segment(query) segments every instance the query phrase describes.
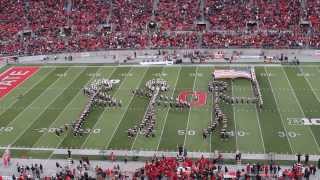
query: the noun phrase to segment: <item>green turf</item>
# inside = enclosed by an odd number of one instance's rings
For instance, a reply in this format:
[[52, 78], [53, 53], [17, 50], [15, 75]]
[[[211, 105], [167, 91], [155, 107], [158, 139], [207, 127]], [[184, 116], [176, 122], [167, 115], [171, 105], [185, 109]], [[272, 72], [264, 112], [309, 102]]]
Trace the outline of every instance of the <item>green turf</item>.
[[[236, 151], [236, 147], [237, 141], [236, 143], [237, 137], [238, 136], [235, 136], [236, 129], [235, 128], [234, 114], [233, 107], [231, 104], [221, 103], [220, 106], [221, 110], [225, 113], [228, 119], [228, 126], [227, 130], [233, 132], [234, 137], [233, 135], [232, 137], [228, 139], [222, 140], [219, 135], [219, 133], [217, 130], [211, 137], [211, 152], [219, 151], [220, 152], [234, 152]], [[232, 92], [231, 81], [229, 80], [223, 80], [228, 83], [227, 95], [231, 97], [233, 93]], [[220, 125], [218, 129], [222, 128], [221, 127]], [[217, 69], [219, 68], [220, 69], [218, 66]]]
[[1, 73], [10, 68], [12, 66], [8, 65], [6, 65], [1, 67], [0, 68], [0, 73]]
[[[303, 69], [305, 72], [310, 74], [309, 76], [305, 76], [306, 81], [310, 87], [316, 98], [318, 103], [320, 100], [320, 80], [320, 71], [319, 67], [315, 66], [314, 67], [304, 68]], [[316, 127], [311, 127], [316, 136], [316, 138], [319, 146], [319, 129]], [[316, 113], [318, 119], [319, 115], [319, 108], [318, 108], [313, 112]], [[314, 131], [316, 130], [317, 132]]]
[[[67, 147], [76, 148], [80, 148], [83, 142], [87, 137], [90, 134], [85, 134], [84, 136], [80, 137], [74, 137], [70, 131], [60, 145], [60, 147]], [[91, 129], [98, 120], [104, 110], [105, 109], [101, 107], [97, 107], [90, 113], [90, 117], [86, 120], [86, 122], [83, 127], [85, 129]], [[118, 68], [117, 70], [113, 72], [113, 73], [110, 77], [110, 79], [120, 79], [120, 81], [123, 80], [124, 76], [121, 75], [126, 73], [131, 69], [129, 68]], [[111, 95], [117, 90], [115, 89], [113, 89]]]
[[[284, 68], [291, 85], [298, 100], [304, 113], [305, 117], [312, 118], [318, 118], [320, 117], [320, 113], [319, 109], [320, 105], [319, 101], [315, 95], [313, 90], [309, 85], [304, 76], [299, 76], [300, 73], [306, 73], [301, 67], [301, 69], [297, 67], [298, 68]], [[318, 149], [320, 153], [319, 142], [320, 144], [320, 127], [318, 126], [311, 126], [312, 133], [314, 137], [318, 144]], [[319, 82], [315, 83], [319, 85]], [[316, 73], [319, 75], [320, 73]]]
[[[66, 134], [60, 135], [62, 136], [57, 136], [54, 132], [54, 128], [64, 127], [65, 124], [69, 124], [73, 122], [75, 118], [79, 116], [80, 112], [82, 111], [85, 104], [88, 100], [87, 96], [83, 95], [83, 92], [79, 89], [78, 88], [76, 95], [64, 109], [50, 126], [49, 128], [45, 129], [43, 130], [45, 130], [42, 134], [40, 139], [32, 146], [35, 147], [49, 147], [54, 148], [58, 146], [63, 140], [66, 135]], [[99, 69], [96, 74], [92, 73], [93, 74], [87, 74], [91, 76], [89, 81], [95, 80], [96, 76], [96, 75], [100, 75], [99, 78], [108, 78], [110, 75], [115, 69], [116, 68], [99, 68]]]
[[23, 158], [33, 159], [31, 158], [38, 159], [45, 159], [49, 158], [52, 152], [53, 151], [36, 151], [20, 150], [11, 150], [10, 152], [12, 157], [15, 158], [22, 158], [25, 159]]
[[41, 133], [38, 132], [37, 129], [40, 129], [48, 125], [50, 126], [56, 119], [63, 110], [70, 102], [81, 88], [86, 84], [89, 78], [88, 74], [96, 72], [98, 68], [88, 68], [84, 70], [83, 69], [79, 70], [82, 74], [77, 74], [76, 77], [68, 87], [64, 89], [60, 89], [57, 91], [62, 91], [62, 93], [56, 98], [54, 102], [52, 102], [48, 108], [36, 119], [28, 130], [24, 132], [20, 139], [18, 139], [15, 143], [15, 145], [19, 145], [31, 147], [34, 145], [41, 136]]
[[[212, 107], [212, 95], [208, 94], [206, 105], [202, 107], [194, 107], [189, 110], [183, 110], [161, 106], [157, 108], [156, 137], [152, 138], [147, 138], [142, 135], [132, 138], [127, 137], [126, 130], [142, 120], [149, 99], [132, 96], [131, 89], [144, 86], [146, 81], [156, 77], [166, 78], [171, 88], [166, 94], [175, 97], [183, 90], [207, 92], [207, 85], [213, 69], [222, 67], [181, 66], [151, 67], [119, 67], [115, 66], [105, 67], [68, 66], [64, 67], [42, 66], [39, 71], [0, 100], [0, 146], [6, 146], [10, 144], [14, 146], [62, 148], [109, 149], [159, 150], [172, 151], [176, 150], [177, 145], [184, 145], [188, 151], [195, 151], [208, 152], [218, 150], [222, 152], [234, 152], [237, 148], [243, 152], [310, 153], [319, 153], [320, 128], [316, 126], [299, 126], [290, 124], [288, 118], [319, 117], [320, 93], [320, 74], [319, 67], [256, 67], [257, 78], [260, 85], [264, 103], [263, 110], [258, 110], [255, 105], [233, 105], [221, 103], [221, 107], [228, 117], [228, 130], [234, 135], [229, 139], [223, 142], [216, 131], [209, 139], [202, 139], [202, 129], [206, 128], [211, 119]], [[112, 92], [115, 98], [122, 100], [123, 104], [122, 108], [96, 108], [90, 115], [84, 128], [89, 132], [82, 137], [73, 137], [70, 132], [58, 137], [54, 134], [54, 129], [72, 122], [79, 116], [88, 98], [82, 94], [81, 88], [88, 82], [101, 77], [115, 79], [120, 79], [121, 81]], [[243, 97], [252, 96], [252, 89], [250, 81], [237, 79], [229, 82], [228, 94]], [[17, 151], [17, 155], [36, 156], [38, 151]], [[51, 152], [44, 152], [41, 157], [51, 157]]]
[[[182, 110], [174, 108], [171, 108], [168, 114], [163, 134], [160, 142], [159, 149], [160, 150], [167, 150], [174, 151], [176, 150], [178, 145], [182, 145], [184, 144], [185, 134], [187, 127], [188, 118], [189, 114], [189, 110], [183, 109]], [[197, 72], [197, 68], [193, 67], [182, 67], [176, 89], [175, 90], [174, 97], [178, 96], [179, 92], [184, 91], [193, 91], [194, 89], [194, 84], [195, 76], [194, 76]], [[184, 133], [177, 133], [180, 131], [184, 131]]]
[[[138, 136], [135, 140], [133, 145], [132, 147], [133, 149], [150, 150], [157, 150], [159, 142], [161, 139], [161, 137], [166, 120], [170, 107], [171, 106], [165, 107], [162, 105], [157, 108], [156, 115], [157, 119], [155, 133], [155, 137], [152, 138], [148, 138], [140, 134]], [[164, 79], [167, 80], [170, 87], [169, 91], [165, 94], [169, 97], [173, 96], [174, 91], [180, 74], [181, 68], [180, 68], [167, 67], [163, 68], [162, 73], [158, 73], [154, 74], [154, 77], [159, 77]]]
[[[212, 114], [211, 114], [213, 106], [212, 105], [213, 101], [212, 100], [212, 95], [208, 94], [207, 100], [205, 105], [201, 107], [192, 107], [190, 110], [187, 131], [184, 144], [186, 149], [192, 149], [203, 152], [210, 152], [211, 150], [211, 145], [210, 138], [207, 138], [205, 141], [202, 136], [202, 130], [210, 124]], [[201, 91], [207, 93], [208, 89], [208, 82], [212, 79], [211, 74], [214, 68], [208, 67], [205, 68], [198, 68], [196, 76], [194, 82], [195, 80], [195, 85], [194, 90], [197, 91]], [[192, 133], [195, 132], [194, 134]]]
[[[41, 81], [29, 91], [25, 94], [22, 94], [22, 95], [12, 106], [3, 113], [2, 113], [0, 117], [1, 121], [0, 122], [0, 126], [7, 126], [10, 121], [14, 119], [31, 103], [52, 84], [58, 79], [58, 76], [54, 76], [58, 73], [63, 73], [68, 69], [64, 68], [58, 68], [50, 73], [49, 76]], [[38, 73], [41, 73], [46, 71], [42, 71]], [[32, 81], [32, 83], [38, 83], [33, 81]], [[20, 94], [17, 95], [20, 96]]]
[[307, 152], [310, 153], [318, 153], [318, 148], [316, 143], [313, 138], [312, 133], [309, 127], [305, 126], [295, 126], [289, 124], [288, 118], [300, 118], [305, 117], [300, 107], [300, 103], [297, 99], [291, 85], [286, 76], [286, 74], [282, 68], [276, 68], [266, 67], [266, 72], [271, 74], [269, 79], [273, 92], [283, 123], [285, 131], [276, 132], [280, 138], [288, 138], [292, 149], [292, 152], [297, 153]]
[[257, 79], [259, 83], [264, 102], [263, 107], [258, 113], [265, 144], [266, 152], [273, 152], [280, 153], [285, 152], [292, 153], [291, 148], [290, 150], [290, 145], [287, 138], [279, 138], [277, 132], [286, 132], [282, 124], [282, 120], [274, 98], [270, 85], [268, 75], [263, 67], [260, 68], [256, 68]]
[[132, 68], [128, 73], [129, 76], [125, 76], [121, 85], [114, 94], [114, 98], [121, 99], [123, 106], [120, 108], [108, 108], [105, 110], [96, 124], [95, 127], [101, 129], [101, 132], [96, 134], [91, 134], [82, 145], [83, 148], [93, 148], [91, 147], [102, 149], [106, 148], [109, 144], [116, 130], [122, 119], [129, 107], [130, 102], [134, 96], [131, 96], [131, 92], [128, 90], [138, 88], [140, 83], [138, 82], [142, 80], [140, 75], [146, 73], [147, 69], [145, 68]]
[[[128, 138], [126, 133], [127, 129], [132, 128], [136, 125], [138, 125], [142, 120], [148, 104], [149, 102], [149, 98], [144, 97], [134, 96], [130, 104], [128, 109], [120, 123], [116, 132], [107, 148], [114, 149], [131, 149], [131, 147], [133, 143], [135, 138]], [[139, 82], [140, 84], [140, 88], [144, 87], [146, 82], [152, 78], [154, 74], [159, 73], [163, 70], [162, 69], [161, 67], [153, 67], [149, 68], [145, 75], [140, 78], [143, 78], [143, 80]]]
[[[256, 106], [255, 104], [233, 104], [235, 116], [234, 114], [236, 123], [237, 135], [237, 148], [242, 152], [265, 153], [263, 138], [260, 130], [259, 123]], [[253, 93], [250, 81], [244, 79], [232, 80], [233, 96], [238, 97], [253, 97]]]
[[[0, 104], [0, 114], [11, 108], [13, 108], [13, 110], [24, 109], [25, 104], [30, 103], [30, 102], [33, 98], [37, 97], [37, 95], [30, 92], [31, 91], [35, 91], [33, 90], [37, 89], [37, 85], [43, 81], [54, 69], [55, 68], [50, 68], [52, 69], [41, 69], [34, 75], [25, 81], [24, 81], [23, 85], [21, 85], [12, 90], [10, 93], [0, 99], [1, 103]], [[11, 109], [10, 111], [12, 112], [7, 112], [7, 115], [12, 113], [13, 114], [14, 114]], [[41, 91], [36, 92], [41, 94]], [[41, 86], [40, 84], [38, 87]]]
[[[63, 77], [58, 78], [58, 80], [51, 84], [49, 88], [42, 92], [40, 96], [37, 97], [35, 101], [27, 106], [15, 119], [11, 121], [8, 125], [14, 128], [14, 131], [3, 135], [1, 139], [1, 143], [11, 144], [18, 140], [22, 136], [24, 132], [28, 131], [31, 126], [42, 114], [44, 112], [52, 110], [53, 109], [48, 109], [53, 102], [63, 93], [65, 88], [66, 88], [73, 82], [73, 78], [77, 76], [81, 71], [74, 69], [70, 69], [67, 71], [61, 71], [71, 75], [72, 79]], [[60, 76], [61, 74], [60, 72], [57, 74], [53, 74], [53, 76]], [[51, 117], [44, 117], [44, 122]], [[47, 77], [51, 79], [51, 76]], [[59, 108], [63, 109], [62, 107]]]

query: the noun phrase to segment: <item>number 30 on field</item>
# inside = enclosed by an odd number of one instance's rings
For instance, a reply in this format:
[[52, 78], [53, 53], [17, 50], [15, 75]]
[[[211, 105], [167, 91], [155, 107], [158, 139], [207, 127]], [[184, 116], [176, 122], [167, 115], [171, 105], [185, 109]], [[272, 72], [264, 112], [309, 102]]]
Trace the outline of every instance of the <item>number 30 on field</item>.
[[13, 127], [0, 127], [0, 132], [11, 132], [13, 129]]
[[292, 131], [287, 132], [287, 133], [283, 131], [278, 131], [277, 133], [280, 138], [291, 137], [289, 138], [294, 138], [298, 136], [299, 135], [301, 135], [297, 133]]

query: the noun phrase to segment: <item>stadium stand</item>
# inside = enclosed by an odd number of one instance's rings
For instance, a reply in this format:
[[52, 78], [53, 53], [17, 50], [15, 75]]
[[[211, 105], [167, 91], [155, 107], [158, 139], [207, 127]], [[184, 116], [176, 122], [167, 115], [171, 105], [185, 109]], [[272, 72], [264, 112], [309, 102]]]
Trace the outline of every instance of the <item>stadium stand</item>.
[[197, 17], [199, 17], [199, 2], [201, 1], [187, 0], [178, 0], [174, 1], [170, 0], [159, 0], [158, 8], [156, 12], [156, 20], [160, 23], [161, 29], [161, 30], [166, 31], [187, 31], [194, 30], [194, 21], [195, 23]]
[[116, 0], [118, 1], [114, 1], [112, 8], [112, 13], [111, 24], [113, 24], [113, 30], [117, 31], [126, 32], [143, 32], [151, 19], [152, 15], [152, 11], [153, 1], [151, 0], [133, 0], [129, 1], [125, 0]]
[[318, 32], [320, 31], [320, 1], [314, 1], [310, 0], [308, 1], [307, 2], [307, 10], [308, 20], [311, 22], [313, 29], [314, 30]]
[[210, 21], [211, 25], [211, 29], [216, 30], [243, 30], [246, 26], [246, 21], [250, 19], [253, 19], [252, 14], [249, 9], [246, 5], [249, 1], [225, 1], [211, 0], [207, 0], [206, 2], [205, 13], [205, 17]]
[[168, 48], [172, 47], [181, 48], [195, 48], [197, 47], [198, 39], [197, 35], [195, 32], [187, 33], [180, 33], [170, 32], [172, 33], [168, 33], [154, 34], [151, 39], [151, 47], [154, 48]]
[[[164, 0], [118, 0], [114, 1], [108, 0], [55, 0], [42, 1], [30, 0], [24, 1], [0, 0], [0, 55], [34, 55], [67, 52], [76, 52], [112, 49], [176, 48], [227, 48], [231, 47], [250, 48], [319, 48], [319, 31], [320, 27], [319, 10], [319, 1], [303, 0], [286, 1], [282, 0], [228, 0], [224, 1], [218, 0], [178, 0], [174, 1]], [[199, 29], [198, 25], [206, 25]]]
[[224, 165], [224, 166], [217, 162], [219, 159], [210, 160], [203, 157], [194, 161], [190, 159], [185, 159], [182, 161], [177, 158], [168, 158], [164, 157], [160, 158], [155, 157], [151, 162], [146, 162], [145, 166], [137, 170], [134, 175], [132, 179], [138, 179], [142, 177], [147, 177], [151, 179], [165, 178], [174, 179], [209, 179], [213, 180], [220, 179], [238, 179], [242, 178], [247, 179], [282, 179], [298, 179], [303, 177], [308, 178], [315, 175], [316, 171], [316, 167], [313, 165], [303, 165], [299, 163], [294, 164], [291, 168], [282, 168], [278, 165], [274, 163], [266, 164], [260, 164], [259, 162], [251, 164], [247, 164], [240, 168], [232, 168], [228, 165]]
[[312, 164], [305, 165], [301, 163], [296, 163], [291, 166], [280, 166], [277, 164], [272, 162], [264, 164], [259, 163], [259, 162], [233, 166], [223, 164], [223, 159], [208, 159], [203, 157], [195, 160], [177, 156], [177, 158], [161, 157], [153, 157], [150, 161], [146, 161], [142, 167], [140, 166], [144, 163], [139, 163], [136, 165], [132, 162], [131, 166], [135, 166], [136, 170], [132, 172], [125, 168], [127, 161], [119, 165], [119, 161], [114, 161], [114, 163], [106, 166], [96, 164], [92, 166], [92, 162], [87, 159], [83, 159], [78, 161], [72, 161], [69, 165], [65, 166], [56, 161], [54, 169], [50, 169], [51, 175], [49, 176], [45, 173], [48, 169], [46, 165], [36, 164], [16, 164], [16, 171], [13, 176], [6, 176], [7, 179], [25, 179], [38, 177], [38, 178], [51, 180], [70, 179], [153, 179], [207, 179], [216, 180], [228, 178], [235, 179], [277, 179], [282, 180], [289, 179], [314, 178], [318, 178], [317, 168]]

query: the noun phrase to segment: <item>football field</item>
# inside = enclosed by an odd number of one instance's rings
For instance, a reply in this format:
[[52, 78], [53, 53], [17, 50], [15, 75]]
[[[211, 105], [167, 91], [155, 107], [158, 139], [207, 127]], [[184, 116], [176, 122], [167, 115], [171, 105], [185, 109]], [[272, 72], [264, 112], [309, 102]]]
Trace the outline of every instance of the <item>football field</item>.
[[[208, 83], [212, 78], [211, 74], [214, 69], [223, 68], [218, 66], [158, 66], [154, 67], [122, 66], [40, 66], [36, 72], [6, 95], [0, 99], [0, 146], [22, 147], [27, 148], [95, 149], [169, 151], [176, 151], [178, 145], [182, 145], [189, 151], [198, 152], [212, 152], [216, 150], [223, 152], [235, 152], [237, 149], [245, 153], [267, 153], [271, 152], [292, 154], [301, 153], [320, 154], [320, 146], [320, 117], [320, 66], [302, 66], [257, 66], [255, 69], [264, 102], [263, 108], [259, 109], [253, 104], [226, 104], [221, 107], [228, 117], [228, 130], [231, 136], [228, 140], [222, 140], [217, 133], [213, 133], [209, 138], [203, 139], [202, 130], [207, 127], [211, 120], [213, 103], [212, 96], [208, 91]], [[128, 138], [126, 130], [142, 121], [150, 99], [132, 95], [131, 90], [144, 86], [147, 81], [158, 77], [166, 80], [171, 88], [166, 92], [167, 96], [176, 98], [182, 92], [202, 92], [206, 94], [206, 102], [200, 106], [193, 106], [189, 109], [180, 109], [160, 106], [155, 109], [157, 114], [155, 137], [147, 138], [140, 134], [133, 138]], [[87, 96], [83, 95], [82, 88], [91, 81], [99, 78], [116, 79], [121, 80], [112, 91], [111, 95], [122, 101], [122, 107], [96, 107], [90, 114], [84, 126], [85, 134], [81, 137], [74, 137], [71, 132], [63, 133], [60, 137], [56, 135], [55, 130], [78, 119], [88, 100]], [[228, 80], [229, 87], [228, 92], [231, 96], [245, 97], [254, 96], [250, 81], [243, 79], [237, 79], [232, 81]], [[315, 123], [305, 124], [300, 123], [303, 118]]]

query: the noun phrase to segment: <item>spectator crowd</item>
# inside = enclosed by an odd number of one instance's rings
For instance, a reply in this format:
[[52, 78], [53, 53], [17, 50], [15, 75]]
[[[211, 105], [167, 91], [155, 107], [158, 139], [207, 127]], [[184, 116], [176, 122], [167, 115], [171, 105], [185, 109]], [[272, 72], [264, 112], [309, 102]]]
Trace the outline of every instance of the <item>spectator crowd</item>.
[[112, 49], [174, 48], [227, 48], [231, 47], [242, 48], [320, 48], [320, 2], [311, 0], [294, 0], [290, 1], [284, 0], [160, 0], [50, 0], [43, 1], [30, 0], [0, 0], [0, 55], [34, 55], [67, 52], [76, 52]]
[[[113, 163], [106, 167], [91, 163], [87, 157], [84, 157], [78, 161], [69, 160], [69, 165], [62, 165], [57, 162], [55, 169], [56, 173], [49, 176], [45, 173], [48, 169], [45, 165], [39, 164], [24, 165], [20, 164], [16, 164], [17, 172], [10, 178], [14, 180], [31, 179], [38, 178], [50, 180], [86, 179], [131, 179], [135, 180], [142, 179], [149, 179], [153, 180], [158, 179], [202, 179], [221, 180], [225, 178], [238, 179], [262, 179], [277, 179], [281, 180], [292, 179], [306, 179], [319, 177], [319, 172], [317, 175], [317, 167], [311, 163], [299, 162], [295, 163], [291, 166], [281, 166], [272, 161], [268, 163], [263, 163], [259, 162], [240, 165], [226, 165], [222, 156], [219, 156], [215, 159], [210, 159], [203, 157], [196, 159], [190, 159], [190, 158], [177, 155], [176, 158], [161, 156], [163, 157], [158, 157], [154, 156], [150, 161], [146, 161], [143, 167], [133, 165], [138, 168], [133, 172], [121, 166], [125, 166], [128, 163], [126, 158], [120, 166], [114, 158]], [[55, 170], [51, 169], [49, 170], [52, 172]]]
[[165, 178], [170, 179], [205, 179], [218, 180], [226, 178], [237, 179], [243, 178], [244, 179], [273, 179], [297, 179], [315, 177], [317, 169], [314, 165], [310, 164], [306, 165], [299, 163], [293, 164], [292, 168], [283, 168], [271, 161], [269, 164], [260, 164], [259, 162], [251, 164], [247, 164], [241, 168], [231, 167], [227, 165], [222, 165], [223, 161], [222, 157], [215, 159], [208, 159], [203, 157], [196, 160], [192, 160], [185, 157], [182, 161], [180, 157], [174, 158], [170, 158], [164, 157], [160, 158], [154, 157], [151, 162], [146, 162], [144, 167], [141, 168], [136, 171], [133, 176], [133, 179], [138, 179], [146, 177], [150, 179], [161, 179]]

